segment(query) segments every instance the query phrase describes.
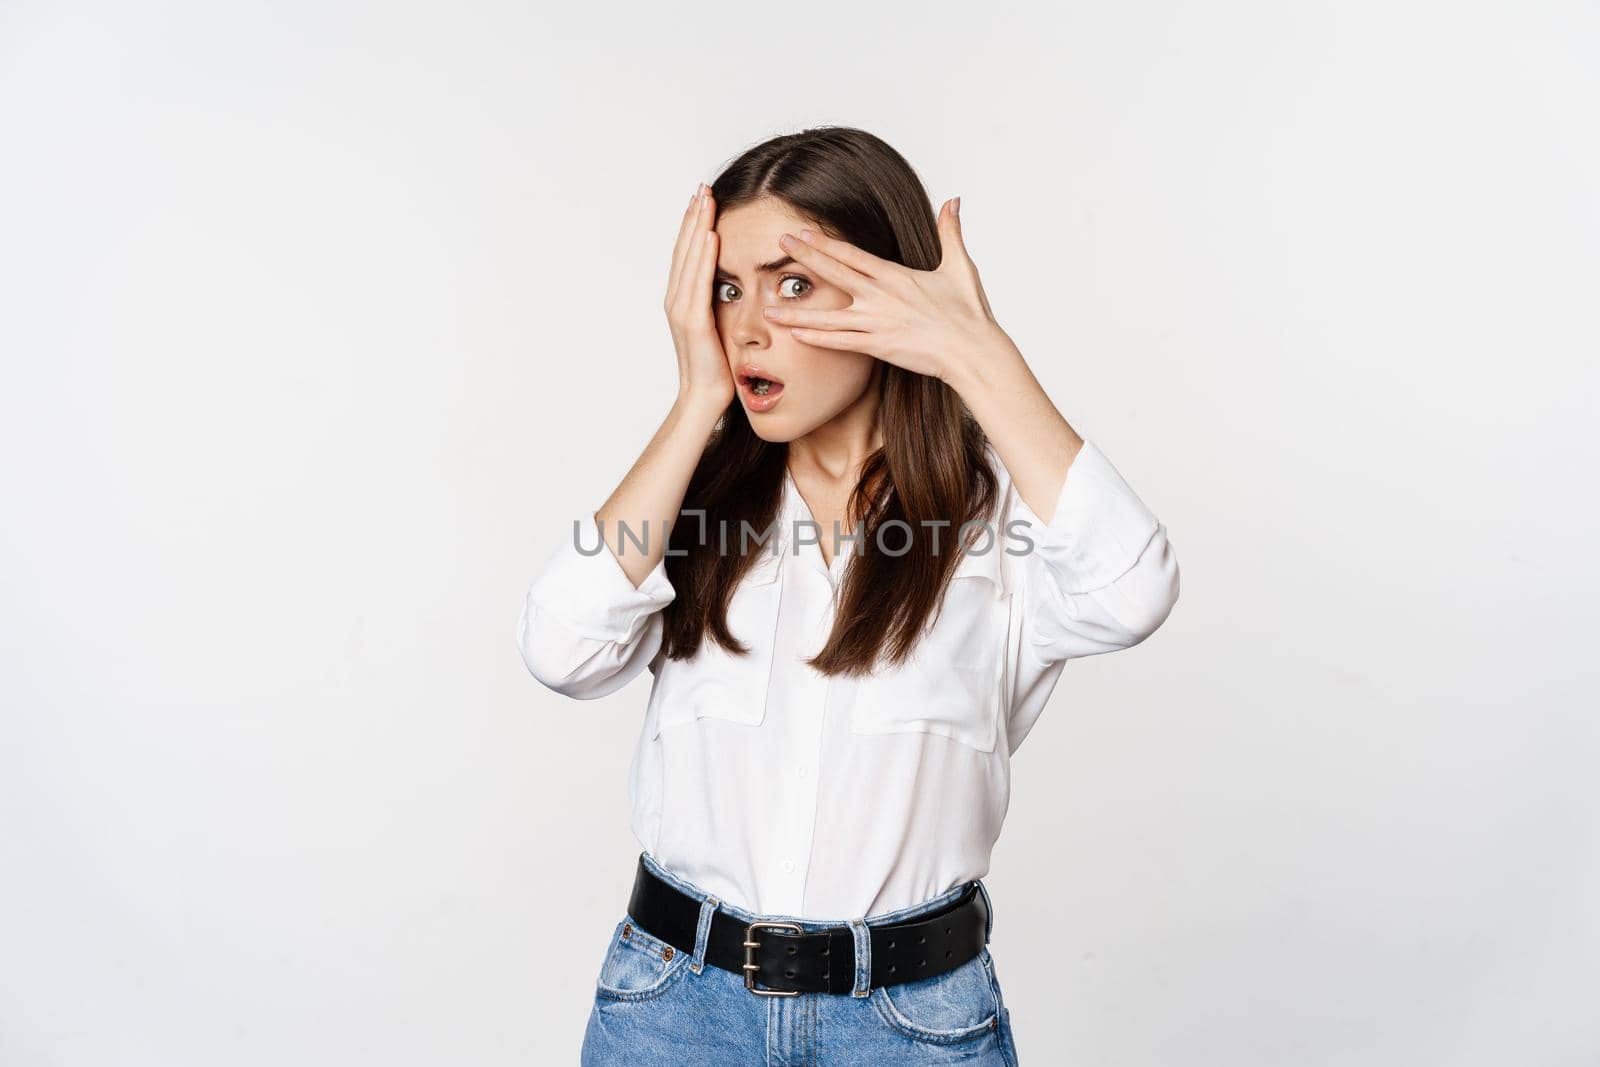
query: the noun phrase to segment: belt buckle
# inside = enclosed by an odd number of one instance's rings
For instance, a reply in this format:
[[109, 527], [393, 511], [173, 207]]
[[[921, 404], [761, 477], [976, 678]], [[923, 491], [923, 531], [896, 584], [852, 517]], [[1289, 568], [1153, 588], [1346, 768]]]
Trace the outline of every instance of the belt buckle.
[[746, 988], [757, 994], [767, 996], [796, 996], [801, 990], [775, 990], [758, 988], [755, 984], [755, 975], [760, 965], [753, 960], [753, 950], [761, 944], [752, 937], [755, 927], [788, 928], [797, 933], [804, 933], [803, 929], [796, 923], [780, 921], [757, 920], [747, 924], [743, 944], [745, 953], [743, 966]]

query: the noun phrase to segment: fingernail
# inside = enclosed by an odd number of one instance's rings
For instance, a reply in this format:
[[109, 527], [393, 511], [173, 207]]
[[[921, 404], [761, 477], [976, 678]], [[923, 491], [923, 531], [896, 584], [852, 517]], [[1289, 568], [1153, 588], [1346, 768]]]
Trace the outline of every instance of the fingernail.
[[952, 214], [959, 216], [960, 204], [960, 198], [959, 196], [954, 199], [952, 207]]
[[809, 243], [814, 241], [815, 234], [810, 229], [801, 229], [798, 233], [800, 239]]

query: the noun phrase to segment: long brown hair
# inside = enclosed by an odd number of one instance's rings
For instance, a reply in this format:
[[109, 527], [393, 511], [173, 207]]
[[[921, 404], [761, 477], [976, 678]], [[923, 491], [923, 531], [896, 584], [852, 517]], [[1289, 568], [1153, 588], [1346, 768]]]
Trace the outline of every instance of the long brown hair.
[[[810, 664], [824, 674], [865, 674], [882, 658], [898, 664], [910, 653], [961, 559], [951, 543], [965, 522], [988, 522], [999, 486], [986, 458], [986, 436], [956, 392], [937, 378], [911, 372], [884, 361], [877, 376], [883, 445], [868, 456], [846, 511], [865, 523], [860, 555], [846, 567], [831, 637]], [[766, 196], [780, 199], [831, 235], [910, 269], [933, 270], [941, 261], [941, 242], [927, 193], [910, 164], [883, 140], [858, 128], [823, 126], [773, 138], [740, 154], [710, 186], [720, 211]], [[727, 627], [727, 608], [744, 574], [760, 558], [757, 551], [723, 550], [712, 530], [726, 529], [728, 545], [745, 546], [742, 523], [757, 533], [775, 529], [786, 475], [788, 445], [764, 441], [755, 434], [736, 395], [710, 439], [687, 486], [683, 508], [705, 517], [682, 516], [671, 529], [665, 569], [677, 595], [664, 611], [663, 647], [670, 659], [688, 658], [706, 635], [732, 653], [748, 653]], [[913, 534], [886, 532], [883, 543], [896, 549], [909, 542], [902, 555], [878, 552], [878, 527], [895, 519], [908, 524]], [[940, 522], [940, 550], [935, 552], [924, 522]]]

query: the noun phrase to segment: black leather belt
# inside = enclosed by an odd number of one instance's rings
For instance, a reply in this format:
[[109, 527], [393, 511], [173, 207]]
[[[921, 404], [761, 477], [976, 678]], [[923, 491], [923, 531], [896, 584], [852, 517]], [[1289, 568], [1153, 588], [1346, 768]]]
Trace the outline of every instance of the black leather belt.
[[[796, 995], [803, 992], [852, 993], [856, 968], [854, 937], [848, 924], [803, 933], [797, 925], [779, 920], [760, 920], [747, 924], [719, 908], [712, 915], [705, 956], [707, 962], [743, 977], [747, 988], [761, 995]], [[989, 911], [975, 881], [954, 901], [934, 912], [886, 925], [869, 925], [872, 987], [887, 986], [934, 976], [958, 967], [977, 956], [984, 946]], [[689, 955], [695, 949], [701, 902], [654, 874], [641, 857], [627, 912], [644, 931]]]

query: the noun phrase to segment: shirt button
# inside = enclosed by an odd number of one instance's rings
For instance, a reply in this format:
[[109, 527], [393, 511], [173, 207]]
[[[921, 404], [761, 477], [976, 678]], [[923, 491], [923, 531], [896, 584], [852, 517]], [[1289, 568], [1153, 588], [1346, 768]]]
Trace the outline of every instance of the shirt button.
[[787, 873], [793, 872], [795, 865], [792, 859], [784, 859], [781, 865], [783, 870]]

